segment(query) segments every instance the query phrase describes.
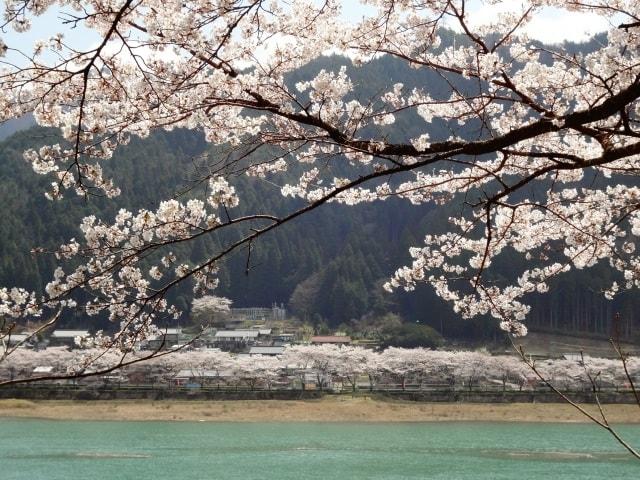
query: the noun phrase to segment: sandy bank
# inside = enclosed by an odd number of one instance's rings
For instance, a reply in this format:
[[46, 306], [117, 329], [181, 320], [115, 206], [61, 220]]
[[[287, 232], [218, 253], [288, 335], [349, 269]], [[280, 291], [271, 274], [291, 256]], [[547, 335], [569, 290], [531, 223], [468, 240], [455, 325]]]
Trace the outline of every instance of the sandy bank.
[[[419, 403], [377, 400], [360, 397], [326, 397], [320, 400], [288, 401], [277, 400], [241, 401], [72, 401], [50, 401], [0, 400], [0, 417], [14, 417], [80, 420], [153, 420], [186, 421], [261, 422], [414, 422], [439, 421], [511, 421], [534, 422], [584, 422], [588, 420], [573, 408], [565, 404], [535, 404], [513, 403], [509, 404], [431, 403]], [[637, 405], [607, 405], [606, 410], [610, 422], [640, 423], [640, 410]], [[596, 406], [587, 406], [590, 412], [596, 413]]]

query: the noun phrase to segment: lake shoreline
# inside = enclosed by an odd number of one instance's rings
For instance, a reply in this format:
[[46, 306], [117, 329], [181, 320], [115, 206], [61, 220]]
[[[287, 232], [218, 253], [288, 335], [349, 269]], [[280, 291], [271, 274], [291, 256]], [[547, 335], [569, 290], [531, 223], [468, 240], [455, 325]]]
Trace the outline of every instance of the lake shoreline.
[[[39, 400], [35, 401], [16, 399], [0, 400], [0, 418], [30, 418], [63, 420], [124, 421], [192, 421], [225, 422], [320, 422], [334, 423], [355, 422], [514, 422], [587, 423], [591, 421], [569, 404], [551, 403], [428, 403], [341, 396], [310, 400], [225, 400], [221, 401], [133, 400], [80, 401], [60, 400]], [[603, 406], [611, 423], [640, 423], [640, 410], [636, 404], [612, 404]], [[598, 415], [596, 405], [585, 405], [588, 412]]]

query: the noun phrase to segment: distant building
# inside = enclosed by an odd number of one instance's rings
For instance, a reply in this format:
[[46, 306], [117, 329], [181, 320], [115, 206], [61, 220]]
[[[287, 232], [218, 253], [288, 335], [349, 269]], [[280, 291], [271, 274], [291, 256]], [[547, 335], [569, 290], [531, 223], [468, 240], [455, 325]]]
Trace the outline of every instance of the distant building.
[[286, 320], [286, 310], [283, 305], [274, 304], [270, 307], [259, 307], [237, 308], [231, 308], [225, 320], [225, 326], [228, 328], [236, 328], [248, 325], [263, 324], [270, 322]]
[[259, 330], [221, 330], [217, 332], [214, 337], [214, 345], [219, 348], [225, 351], [239, 351], [244, 350], [247, 346], [251, 346], [255, 344], [260, 334]]
[[224, 383], [234, 378], [234, 372], [227, 370], [192, 369], [183, 369], [177, 373], [173, 380], [175, 384], [179, 386], [198, 387], [205, 385]]
[[272, 341], [271, 336], [272, 329], [268, 328], [254, 328], [250, 329], [221, 330], [216, 332], [213, 338], [213, 345], [225, 351], [233, 351], [238, 352], [245, 351], [247, 347], [258, 346], [271, 346]]
[[174, 348], [184, 344], [191, 340], [191, 336], [184, 334], [182, 328], [171, 328], [161, 329], [161, 333], [147, 339], [144, 343], [144, 348], [152, 350]]
[[566, 360], [578, 362], [582, 362], [583, 360], [583, 354], [580, 352], [568, 352], [562, 354], [562, 358]]
[[216, 341], [221, 342], [238, 342], [255, 340], [260, 334], [260, 330], [221, 330], [215, 333], [215, 337]]
[[352, 345], [364, 348], [371, 349], [375, 349], [379, 347], [380, 347], [380, 341], [372, 339], [359, 339], [352, 342]]
[[51, 374], [55, 371], [53, 366], [37, 366], [33, 369], [32, 374], [37, 375], [42, 375]]
[[65, 330], [57, 329], [59, 330], [54, 330], [49, 338], [49, 346], [67, 346], [72, 348], [77, 347], [75, 340], [78, 337], [85, 337], [89, 335], [89, 330]]
[[15, 346], [21, 344], [27, 346], [28, 342], [27, 341], [31, 338], [31, 334], [22, 333], [24, 334], [12, 334], [5, 337], [3, 339], [7, 344], [7, 346]]
[[256, 355], [275, 356], [283, 354], [286, 347], [282, 346], [254, 346], [250, 348], [249, 353], [250, 356]]
[[295, 334], [289, 333], [280, 333], [272, 336], [272, 342], [273, 346], [284, 346], [292, 344], [295, 340]]
[[203, 383], [208, 383], [220, 377], [216, 370], [194, 369], [183, 369], [176, 374], [174, 381], [176, 385], [186, 386], [199, 386]]

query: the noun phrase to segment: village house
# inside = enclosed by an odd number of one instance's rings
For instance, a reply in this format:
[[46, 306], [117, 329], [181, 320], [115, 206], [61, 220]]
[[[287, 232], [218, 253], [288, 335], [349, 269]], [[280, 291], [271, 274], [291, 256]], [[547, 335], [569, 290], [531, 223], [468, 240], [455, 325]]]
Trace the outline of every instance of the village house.
[[178, 327], [179, 328], [170, 328], [162, 329], [160, 334], [151, 337], [141, 344], [142, 349], [152, 350], [176, 348], [189, 342], [192, 338], [192, 337], [183, 333], [183, 329]]
[[295, 340], [295, 333], [281, 333], [272, 336], [272, 346], [284, 346], [293, 344]]
[[78, 337], [85, 337], [89, 335], [89, 330], [66, 330], [58, 329], [53, 331], [49, 338], [49, 346], [67, 346], [71, 348], [77, 348], [78, 346], [74, 340]]
[[286, 347], [282, 346], [252, 346], [248, 353], [251, 356], [259, 355], [272, 356], [277, 356], [283, 354]]
[[224, 351], [234, 351], [238, 352], [244, 350], [248, 347], [257, 346], [270, 346], [272, 341], [271, 336], [272, 329], [268, 328], [262, 328], [258, 329], [221, 330], [216, 332], [214, 338], [214, 345]]
[[230, 329], [239, 329], [250, 326], [255, 328], [259, 323], [263, 325], [270, 322], [278, 321], [282, 321], [286, 319], [286, 311], [283, 305], [274, 304], [270, 307], [259, 307], [237, 308], [231, 308], [224, 320], [225, 328]]
[[21, 334], [14, 334], [8, 335], [2, 339], [7, 345], [8, 347], [12, 347], [18, 345], [31, 346], [29, 340], [31, 336], [30, 334], [23, 333]]

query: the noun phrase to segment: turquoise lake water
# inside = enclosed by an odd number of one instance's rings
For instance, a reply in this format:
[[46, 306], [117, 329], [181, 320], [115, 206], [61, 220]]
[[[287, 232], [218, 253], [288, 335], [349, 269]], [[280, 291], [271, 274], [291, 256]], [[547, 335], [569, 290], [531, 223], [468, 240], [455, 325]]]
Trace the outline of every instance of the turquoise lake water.
[[[0, 480], [46, 480], [167, 479], [186, 480], [214, 479], [245, 480], [366, 479], [393, 480], [410, 479], [483, 480], [513, 479], [534, 480], [640, 479], [640, 461], [631, 459], [605, 432], [592, 425], [463, 423], [367, 424], [276, 423], [248, 424], [179, 422], [97, 422], [0, 419]], [[640, 426], [624, 426], [619, 429], [634, 445], [640, 445]]]

